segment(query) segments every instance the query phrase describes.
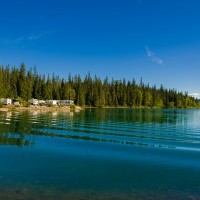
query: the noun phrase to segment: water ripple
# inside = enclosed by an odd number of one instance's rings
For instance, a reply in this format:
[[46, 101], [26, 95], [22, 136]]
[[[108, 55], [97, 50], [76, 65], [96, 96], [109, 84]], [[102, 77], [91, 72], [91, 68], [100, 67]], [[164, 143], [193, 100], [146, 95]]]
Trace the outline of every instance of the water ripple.
[[[0, 123], [1, 133], [10, 133], [14, 135], [25, 135], [20, 139], [27, 140], [27, 136], [43, 136], [60, 137], [68, 139], [93, 141], [94, 142], [103, 142], [127, 145], [138, 145], [149, 146], [157, 148], [171, 148], [185, 150], [197, 150], [200, 143], [200, 129], [199, 110], [139, 110], [134, 110], [128, 109], [123, 111], [116, 109], [104, 109], [100, 110], [95, 110], [91, 112], [87, 110], [79, 114], [72, 115], [68, 113], [37, 113], [39, 112], [31, 113], [26, 112], [24, 113], [0, 113]], [[38, 143], [36, 139], [34, 143]]]

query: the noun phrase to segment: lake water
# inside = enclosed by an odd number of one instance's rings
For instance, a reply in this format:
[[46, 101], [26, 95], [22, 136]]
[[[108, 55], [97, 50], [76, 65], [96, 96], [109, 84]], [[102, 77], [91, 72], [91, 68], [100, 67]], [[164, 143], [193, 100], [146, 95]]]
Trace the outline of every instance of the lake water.
[[189, 199], [191, 200], [200, 199], [200, 110], [152, 109], [90, 109], [77, 113], [59, 113], [55, 112], [51, 113], [30, 112], [0, 112], [0, 199], [79, 199], [83, 200], [90, 199], [124, 199]]

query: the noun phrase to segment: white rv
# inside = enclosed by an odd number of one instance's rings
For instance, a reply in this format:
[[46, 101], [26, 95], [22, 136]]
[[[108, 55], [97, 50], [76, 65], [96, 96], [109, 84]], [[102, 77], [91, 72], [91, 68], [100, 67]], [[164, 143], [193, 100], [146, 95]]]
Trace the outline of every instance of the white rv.
[[38, 103], [41, 104], [46, 104], [46, 101], [44, 100], [38, 100]]
[[32, 98], [32, 100], [31, 98], [28, 102], [32, 104], [33, 105], [38, 105], [39, 103], [37, 99]]
[[19, 100], [17, 99], [13, 99], [12, 101], [13, 105], [20, 105]]
[[59, 103], [61, 105], [74, 105], [74, 101], [70, 100], [60, 100]]
[[6, 98], [8, 99], [4, 99], [4, 104], [7, 105], [11, 105], [12, 103], [12, 99], [10, 99]]
[[46, 103], [50, 105], [57, 105], [57, 102], [59, 101], [55, 100], [46, 100]]
[[11, 105], [12, 103], [12, 99], [6, 98], [1, 98], [0, 101], [2, 103], [5, 105]]
[[67, 104], [70, 105], [74, 105], [74, 101], [70, 100], [67, 100]]

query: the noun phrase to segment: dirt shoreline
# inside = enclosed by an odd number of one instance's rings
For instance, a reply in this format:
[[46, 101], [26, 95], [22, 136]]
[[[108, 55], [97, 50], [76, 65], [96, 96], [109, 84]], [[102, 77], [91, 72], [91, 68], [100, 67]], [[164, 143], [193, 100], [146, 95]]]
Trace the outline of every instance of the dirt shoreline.
[[53, 112], [55, 111], [62, 112], [79, 112], [83, 109], [79, 106], [72, 106], [74, 107], [66, 106], [50, 106], [52, 107], [44, 106], [31, 106], [27, 107], [23, 106], [7, 106], [0, 108], [0, 111], [3, 112], [20, 111], [28, 111], [32, 112], [36, 111], [47, 112], [45, 111], [49, 112]]

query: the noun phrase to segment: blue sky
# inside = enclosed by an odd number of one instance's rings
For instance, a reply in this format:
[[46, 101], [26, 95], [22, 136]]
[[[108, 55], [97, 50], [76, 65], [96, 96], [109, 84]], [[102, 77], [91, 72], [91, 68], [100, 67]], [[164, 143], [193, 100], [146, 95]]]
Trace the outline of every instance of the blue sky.
[[54, 73], [66, 78], [69, 72], [73, 75], [78, 74], [84, 76], [89, 72], [93, 75], [95, 74], [103, 78], [107, 76], [111, 78], [132, 80], [134, 77], [138, 83], [141, 77], [145, 83], [155, 84], [159, 87], [161, 83], [168, 88], [174, 88], [181, 91], [188, 91], [189, 94], [196, 93], [200, 93], [200, 33], [200, 0], [84, 0], [58, 0], [54, 1], [48, 0], [9, 0], [1, 2], [0, 23], [1, 27], [0, 36], [0, 65], [19, 66], [23, 61], [28, 68], [36, 66], [39, 73], [46, 74]]

